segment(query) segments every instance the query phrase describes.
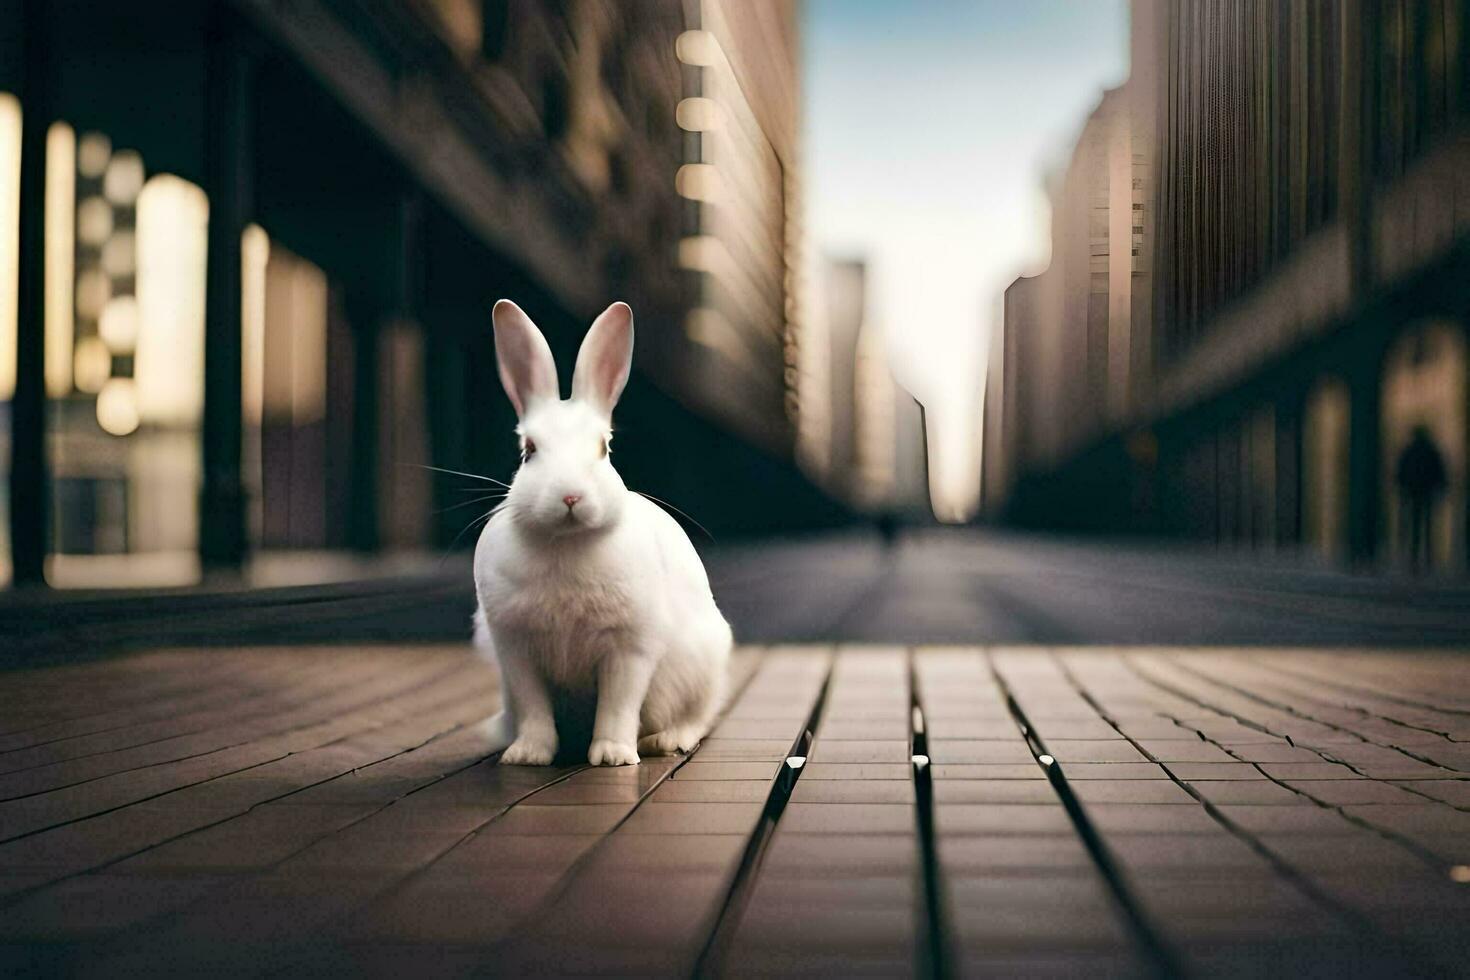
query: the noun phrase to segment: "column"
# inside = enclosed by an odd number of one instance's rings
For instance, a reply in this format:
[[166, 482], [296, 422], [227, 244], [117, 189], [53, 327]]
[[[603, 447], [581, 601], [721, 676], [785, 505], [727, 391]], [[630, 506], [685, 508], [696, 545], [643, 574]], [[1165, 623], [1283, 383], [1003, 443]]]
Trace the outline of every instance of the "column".
[[205, 570], [236, 571], [243, 564], [247, 549], [245, 495], [242, 479], [242, 265], [241, 236], [253, 210], [253, 167], [251, 153], [251, 64], [237, 24], [221, 9], [211, 27], [206, 58], [205, 187], [210, 202], [205, 329], [205, 376], [202, 430], [203, 478], [200, 507], [199, 555]]
[[17, 16], [21, 25], [22, 62], [18, 87], [23, 113], [20, 188], [19, 261], [17, 324], [16, 383], [12, 405], [12, 455], [9, 474], [13, 581], [17, 586], [44, 585], [44, 566], [51, 535], [50, 476], [46, 434], [45, 349], [45, 201], [47, 131], [53, 117], [49, 96], [55, 89], [57, 54], [53, 37], [49, 32], [44, 0], [29, 0], [23, 3], [9, 3], [0, 12], [6, 17]]

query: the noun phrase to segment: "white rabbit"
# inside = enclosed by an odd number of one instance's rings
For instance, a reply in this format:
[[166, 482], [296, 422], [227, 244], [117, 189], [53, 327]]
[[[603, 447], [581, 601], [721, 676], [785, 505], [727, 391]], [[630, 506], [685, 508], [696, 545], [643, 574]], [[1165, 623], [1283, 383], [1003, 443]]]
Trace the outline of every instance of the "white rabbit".
[[518, 415], [522, 461], [502, 506], [481, 533], [473, 562], [476, 589], [475, 642], [480, 654], [498, 661], [505, 701], [504, 711], [487, 722], [505, 765], [550, 765], [559, 748], [558, 721], [596, 700], [587, 760], [594, 765], [637, 764], [640, 751], [650, 754], [690, 750], [701, 740], [722, 700], [732, 634], [713, 599], [703, 564], [680, 525], [654, 503], [627, 489], [610, 461], [611, 413], [629, 377], [633, 339], [633, 315], [626, 303], [614, 303], [593, 322], [577, 357], [570, 400], [561, 400], [554, 360], [542, 333], [515, 303], [501, 299], [492, 311], [500, 379]]

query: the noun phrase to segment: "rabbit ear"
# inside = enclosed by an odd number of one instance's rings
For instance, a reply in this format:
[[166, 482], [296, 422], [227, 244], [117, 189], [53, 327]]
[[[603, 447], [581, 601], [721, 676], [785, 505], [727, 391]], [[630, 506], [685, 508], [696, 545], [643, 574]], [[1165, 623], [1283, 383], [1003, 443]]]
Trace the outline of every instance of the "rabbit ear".
[[625, 302], [614, 302], [595, 320], [583, 342], [577, 358], [572, 386], [572, 398], [587, 401], [610, 414], [625, 386], [630, 373], [634, 334], [632, 310]]
[[502, 299], [496, 303], [492, 314], [498, 371], [503, 386], [519, 417], [523, 417], [532, 403], [543, 398], [559, 398], [559, 386], [554, 360], [545, 338], [530, 318], [513, 301]]

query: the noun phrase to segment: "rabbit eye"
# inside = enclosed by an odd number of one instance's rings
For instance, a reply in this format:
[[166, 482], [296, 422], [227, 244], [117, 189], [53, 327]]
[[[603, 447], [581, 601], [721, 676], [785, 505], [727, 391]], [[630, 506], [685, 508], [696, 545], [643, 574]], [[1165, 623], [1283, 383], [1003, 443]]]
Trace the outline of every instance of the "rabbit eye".
[[599, 442], [599, 458], [606, 458], [609, 452], [609, 441], [605, 438]]
[[521, 456], [522, 463], [528, 462], [536, 453], [536, 446], [532, 440], [527, 439], [523, 442]]

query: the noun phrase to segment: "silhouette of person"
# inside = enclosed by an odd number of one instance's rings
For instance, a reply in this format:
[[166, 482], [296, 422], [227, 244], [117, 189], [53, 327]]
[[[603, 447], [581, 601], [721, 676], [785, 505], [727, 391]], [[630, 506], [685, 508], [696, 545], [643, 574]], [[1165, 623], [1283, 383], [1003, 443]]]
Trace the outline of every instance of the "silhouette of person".
[[893, 511], [885, 509], [875, 516], [873, 523], [881, 539], [885, 561], [891, 562], [898, 542], [901, 530], [899, 518]]
[[1396, 474], [1397, 483], [1407, 514], [1410, 561], [1415, 572], [1427, 569], [1431, 563], [1430, 523], [1434, 505], [1447, 486], [1447, 474], [1442, 455], [1435, 444], [1426, 425], [1415, 426], [1411, 439], [1399, 457]]

